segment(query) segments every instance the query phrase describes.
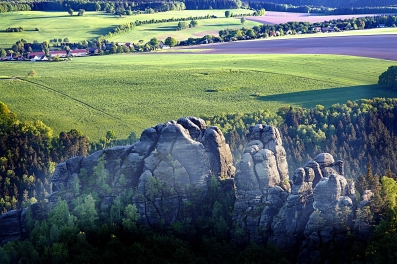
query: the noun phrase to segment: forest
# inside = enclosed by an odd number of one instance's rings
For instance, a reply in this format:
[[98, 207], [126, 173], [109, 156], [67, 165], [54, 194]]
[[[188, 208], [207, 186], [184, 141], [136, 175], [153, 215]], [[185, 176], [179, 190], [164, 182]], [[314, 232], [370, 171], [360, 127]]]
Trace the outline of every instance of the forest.
[[90, 1], [68, 0], [64, 1], [60, 0], [48, 0], [44, 1], [28, 1], [18, 2], [0, 1], [0, 13], [18, 11], [66, 11], [70, 9], [76, 10], [83, 9], [87, 11], [93, 11], [108, 10], [109, 5], [115, 10], [121, 9], [126, 10], [138, 10], [143, 11], [151, 9], [157, 12], [163, 12], [173, 10], [228, 9], [249, 8], [255, 10], [264, 9], [270, 11], [310, 13], [321, 13], [327, 15], [366, 14], [378, 14], [395, 13], [397, 8], [394, 1], [390, 0], [375, 1], [371, 0], [363, 1], [354, 0], [346, 1], [335, 0], [331, 1], [319, 0], [296, 0], [266, 1], [262, 0], [245, 2], [238, 0], [205, 0], [161, 1], [126, 1], [122, 3], [115, 1]]
[[[182, 263], [291, 263], [294, 259], [269, 245], [265, 247], [239, 239], [242, 230], [233, 225], [231, 218], [235, 194], [226, 181], [219, 181], [213, 177], [209, 190], [204, 197], [192, 192], [189, 210], [192, 216], [191, 221], [177, 222], [171, 225], [148, 226], [137, 223], [138, 216], [136, 207], [128, 202], [134, 191], [125, 191], [112, 202], [109, 211], [98, 210], [98, 193], [81, 189], [78, 184], [73, 187], [76, 197], [69, 206], [66, 201], [59, 198], [54, 209], [46, 213], [44, 198], [49, 192], [49, 178], [55, 163], [77, 155], [87, 155], [93, 145], [79, 132], [74, 130], [54, 136], [51, 129], [41, 122], [21, 122], [5, 105], [1, 104], [0, 126], [1, 142], [1, 191], [3, 212], [17, 208], [30, 207], [26, 219], [30, 234], [25, 240], [10, 242], [0, 248], [0, 263], [14, 263], [28, 261], [32, 263], [102, 263], [115, 262], [126, 263], [132, 258], [138, 263], [157, 263], [161, 262]], [[374, 194], [369, 210], [365, 212], [365, 220], [370, 229], [369, 236], [363, 238], [353, 231], [348, 238], [348, 256], [333, 254], [333, 248], [327, 248], [328, 255], [332, 255], [332, 260], [339, 263], [389, 263], [395, 257], [387, 253], [395, 250], [397, 237], [396, 222], [397, 208], [396, 201], [397, 185], [395, 172], [397, 168], [397, 100], [376, 98], [372, 100], [349, 101], [342, 105], [337, 104], [327, 109], [320, 105], [310, 109], [283, 107], [275, 115], [265, 110], [249, 114], [225, 114], [206, 118], [207, 124], [222, 127], [237, 162], [246, 141], [245, 135], [249, 126], [258, 123], [275, 124], [280, 130], [287, 154], [290, 170], [296, 168], [319, 152], [330, 152], [335, 158], [344, 160], [345, 176], [356, 181], [357, 195], [364, 195], [364, 190], [371, 189]], [[94, 169], [94, 176], [106, 174], [104, 164], [99, 163]], [[162, 189], [161, 185], [153, 182], [154, 194]], [[81, 178], [86, 181], [97, 180]], [[389, 235], [384, 235], [386, 229]]]

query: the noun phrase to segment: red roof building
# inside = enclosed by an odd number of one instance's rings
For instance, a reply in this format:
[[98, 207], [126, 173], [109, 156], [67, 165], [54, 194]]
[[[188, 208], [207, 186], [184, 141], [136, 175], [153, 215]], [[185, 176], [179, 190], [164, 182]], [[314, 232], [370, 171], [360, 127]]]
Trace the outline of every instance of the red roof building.
[[52, 57], [57, 57], [55, 56], [63, 57], [67, 57], [67, 54], [65, 50], [60, 50], [58, 51], [50, 51], [49, 53], [51, 58]]
[[46, 54], [43, 52], [28, 52], [28, 57], [29, 59], [33, 58], [37, 56], [38, 57], [44, 56]]

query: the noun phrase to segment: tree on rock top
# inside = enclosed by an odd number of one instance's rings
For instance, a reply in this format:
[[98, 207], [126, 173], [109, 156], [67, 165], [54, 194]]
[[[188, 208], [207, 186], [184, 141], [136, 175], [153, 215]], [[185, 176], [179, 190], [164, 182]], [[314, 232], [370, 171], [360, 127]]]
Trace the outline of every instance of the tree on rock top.
[[379, 77], [378, 84], [383, 85], [384, 85], [389, 88], [391, 88], [397, 90], [397, 66], [391, 66], [386, 70], [388, 71], [383, 72]]

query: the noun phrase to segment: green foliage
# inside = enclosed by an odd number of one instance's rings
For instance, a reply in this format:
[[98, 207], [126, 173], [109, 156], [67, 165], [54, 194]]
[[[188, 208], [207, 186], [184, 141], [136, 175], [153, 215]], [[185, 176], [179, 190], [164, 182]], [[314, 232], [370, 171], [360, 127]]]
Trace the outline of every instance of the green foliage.
[[178, 22], [177, 29], [178, 30], [182, 30], [188, 28], [188, 23], [184, 21], [180, 21], [182, 22]]
[[73, 224], [75, 218], [72, 216], [70, 214], [67, 202], [59, 197], [58, 196], [58, 201], [56, 206], [50, 211], [49, 216], [48, 222], [50, 226], [53, 226], [60, 227], [64, 225], [68, 225], [69, 223]]
[[397, 89], [397, 66], [389, 66], [387, 70], [380, 75], [379, 78], [378, 84], [383, 85], [389, 88], [396, 89]]
[[124, 212], [125, 217], [122, 220], [122, 224], [125, 229], [129, 231], [132, 231], [135, 227], [136, 229], [136, 222], [139, 218], [139, 214], [137, 209], [135, 205], [129, 204], [125, 207]]
[[191, 20], [189, 24], [189, 28], [196, 27], [198, 25], [198, 21], [196, 20]]
[[159, 40], [156, 38], [152, 38], [149, 42], [150, 45], [154, 47], [157, 47], [159, 43]]
[[386, 177], [382, 177], [382, 186], [385, 191], [388, 198], [388, 209], [386, 214], [386, 218], [380, 222], [376, 228], [374, 236], [371, 238], [370, 242], [366, 251], [368, 258], [372, 263], [394, 263], [397, 258], [396, 252], [397, 248], [397, 209], [396, 204], [397, 182], [393, 179]]
[[36, 71], [32, 69], [32, 70], [29, 71], [28, 76], [29, 77], [35, 77], [37, 75]]
[[225, 17], [227, 18], [231, 16], [231, 12], [228, 10], [226, 11], [225, 12]]
[[113, 204], [110, 209], [110, 219], [111, 223], [120, 224], [121, 224], [122, 217], [122, 213], [124, 208], [124, 206], [122, 202], [120, 197], [116, 197], [113, 201]]
[[96, 167], [95, 165], [93, 168], [93, 179], [95, 179], [95, 182], [98, 187], [99, 185], [101, 189], [106, 193], [110, 193], [111, 191], [111, 189], [109, 185], [109, 174], [107, 170], [105, 168], [106, 161], [104, 156], [102, 156], [98, 159], [98, 163]]
[[73, 214], [76, 215], [77, 219], [78, 226], [83, 230], [89, 230], [95, 228], [96, 224], [96, 220], [98, 219], [98, 214], [95, 205], [95, 201], [91, 194], [88, 195], [84, 197], [78, 197], [75, 202], [75, 207], [73, 210]]
[[178, 40], [172, 37], [167, 37], [165, 41], [165, 45], [167, 45], [171, 47], [177, 46], [179, 42]]

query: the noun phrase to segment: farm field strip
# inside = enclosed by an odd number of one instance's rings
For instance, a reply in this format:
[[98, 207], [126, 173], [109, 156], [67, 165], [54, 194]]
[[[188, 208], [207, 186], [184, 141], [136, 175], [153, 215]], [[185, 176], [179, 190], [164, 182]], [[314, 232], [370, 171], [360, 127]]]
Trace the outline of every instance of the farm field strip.
[[262, 23], [251, 21], [247, 21], [243, 26], [241, 23], [239, 18], [218, 18], [216, 19], [212, 19], [198, 20], [198, 26], [178, 31], [176, 29], [179, 22], [171, 22], [141, 25], [137, 27], [132, 31], [121, 34], [110, 38], [111, 41], [118, 42], [125, 42], [129, 41], [135, 43], [141, 40], [148, 42], [151, 38], [155, 37], [160, 40], [164, 40], [168, 37], [173, 37], [179, 40], [186, 40], [190, 37], [202, 37], [206, 35], [219, 35], [219, 31], [225, 29], [241, 29], [242, 27], [251, 28]]
[[[5, 13], [1, 14], [0, 19], [0, 47], [9, 48], [18, 40], [23, 39], [32, 42], [35, 40], [42, 42], [46, 40], [62, 38], [63, 39], [67, 37], [72, 42], [79, 42], [85, 40], [89, 40], [106, 34], [114, 28], [122, 24], [133, 22], [137, 20], [143, 21], [147, 20], [156, 19], [179, 18], [199, 16], [214, 15], [223, 19], [225, 10], [185, 10], [183, 11], [171, 11], [152, 14], [143, 14], [120, 17], [108, 14], [102, 11], [96, 12], [85, 12], [84, 16], [71, 16], [64, 12], [54, 12], [32, 11]], [[14, 32], [12, 33], [3, 31], [9, 27], [21, 27], [25, 29], [23, 32]], [[240, 9], [232, 11], [239, 14], [252, 13], [252, 10]], [[235, 18], [228, 18], [228, 23], [234, 23]], [[260, 24], [259, 22], [251, 22], [249, 23]], [[173, 22], [174, 26], [179, 22]], [[160, 26], [162, 23], [154, 24]], [[39, 31], [34, 30], [39, 27]], [[218, 21], [210, 18], [209, 21], [213, 20]]]
[[[275, 111], [282, 106], [296, 106], [313, 107], [317, 104], [330, 105], [360, 98], [387, 97], [396, 97], [394, 93], [376, 86], [378, 76], [391, 65], [392, 61], [345, 56], [323, 55], [258, 55], [176, 54], [154, 53], [156, 54], [130, 54], [77, 58], [72, 61], [56, 63], [22, 63], [14, 62], [0, 63], [1, 76], [25, 76], [33, 68], [37, 73], [37, 77], [30, 79], [35, 83], [49, 87], [74, 99], [73, 100], [52, 91], [41, 89], [35, 84], [15, 80], [11, 81], [0, 80], [1, 101], [5, 103], [24, 120], [40, 119], [58, 132], [76, 128], [94, 140], [103, 137], [108, 130], [114, 130], [119, 138], [127, 137], [133, 130], [138, 136], [143, 129], [158, 123], [188, 115], [202, 116], [236, 112], [251, 112], [266, 109]], [[115, 120], [106, 113], [122, 121]]]
[[338, 15], [327, 15], [311, 13], [302, 13], [284, 12], [270, 11], [266, 11], [265, 16], [257, 17], [253, 16], [251, 17], [247, 17], [247, 19], [259, 22], [266, 24], [278, 24], [290, 22], [308, 22], [313, 23], [334, 20], [341, 19], [341, 20], [353, 18], [366, 17], [370, 17], [382, 15], [383, 14], [360, 14]]
[[[258, 40], [228, 42], [196, 46], [192, 47], [196, 54], [198, 49], [203, 49], [203, 53], [228, 54], [317, 54], [334, 54], [369, 57], [382, 59], [393, 60], [397, 61], [396, 43], [397, 41], [397, 33], [395, 34], [357, 36], [339, 36], [335, 35], [331, 38], [300, 38], [296, 39], [292, 38], [288, 39], [270, 38]], [[175, 49], [181, 49], [185, 52], [191, 47], [179, 47]]]

